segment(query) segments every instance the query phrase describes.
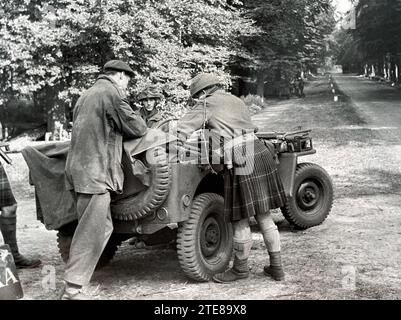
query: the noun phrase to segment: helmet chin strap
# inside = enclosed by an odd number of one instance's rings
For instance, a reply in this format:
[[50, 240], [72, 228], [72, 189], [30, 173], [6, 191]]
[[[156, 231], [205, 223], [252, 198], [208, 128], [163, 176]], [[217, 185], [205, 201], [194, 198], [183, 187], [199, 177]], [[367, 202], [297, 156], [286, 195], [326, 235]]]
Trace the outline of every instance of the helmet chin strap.
[[219, 88], [220, 87], [216, 85], [212, 85], [214, 86], [211, 86], [207, 88], [202, 90], [202, 95], [198, 96], [200, 97], [208, 95], [218, 90]]
[[195, 94], [192, 98], [194, 100], [198, 100], [202, 97], [207, 95], [216, 91], [221, 88], [217, 85], [213, 85], [201, 90]]

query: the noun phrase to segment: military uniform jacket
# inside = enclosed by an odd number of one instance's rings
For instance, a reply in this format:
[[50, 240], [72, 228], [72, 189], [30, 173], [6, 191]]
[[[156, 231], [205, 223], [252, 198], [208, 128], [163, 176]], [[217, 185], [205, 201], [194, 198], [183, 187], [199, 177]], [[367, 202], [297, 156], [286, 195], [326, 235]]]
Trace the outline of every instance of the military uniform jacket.
[[147, 129], [145, 123], [139, 114], [135, 113], [127, 103], [124, 95], [116, 83], [109, 76], [101, 75], [93, 86], [80, 97], [74, 109], [72, 136], [65, 169], [67, 189], [81, 193], [94, 194], [100, 194], [109, 191], [122, 192], [124, 177], [121, 162], [122, 156], [123, 138], [131, 139], [143, 136]]
[[185, 114], [178, 122], [177, 129], [179, 140], [184, 141], [195, 131], [202, 128], [204, 123], [206, 128], [212, 130], [225, 138], [225, 141], [229, 141], [234, 138], [242, 134], [244, 130], [248, 132], [253, 132], [257, 130], [257, 126], [253, 124], [248, 109], [242, 100], [233, 95], [222, 90], [217, 90], [199, 99], [194, 107]]
[[140, 110], [140, 113], [142, 117], [146, 123], [147, 127], [152, 128], [153, 128], [157, 127], [158, 123], [163, 120], [163, 118], [156, 108], [156, 107], [150, 112], [148, 112], [143, 106]]

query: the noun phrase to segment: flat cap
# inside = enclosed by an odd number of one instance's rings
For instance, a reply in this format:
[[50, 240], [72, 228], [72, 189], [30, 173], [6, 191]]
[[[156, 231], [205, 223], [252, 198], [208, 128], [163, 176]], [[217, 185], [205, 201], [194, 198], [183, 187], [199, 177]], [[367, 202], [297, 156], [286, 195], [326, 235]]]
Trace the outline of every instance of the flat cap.
[[124, 62], [120, 60], [109, 60], [104, 66], [104, 71], [111, 70], [119, 71], [123, 71], [130, 75], [130, 76], [134, 76], [134, 72], [129, 66], [129, 65]]
[[192, 97], [200, 91], [208, 87], [222, 83], [218, 77], [212, 74], [204, 73], [200, 73], [191, 80], [190, 89], [190, 93]]

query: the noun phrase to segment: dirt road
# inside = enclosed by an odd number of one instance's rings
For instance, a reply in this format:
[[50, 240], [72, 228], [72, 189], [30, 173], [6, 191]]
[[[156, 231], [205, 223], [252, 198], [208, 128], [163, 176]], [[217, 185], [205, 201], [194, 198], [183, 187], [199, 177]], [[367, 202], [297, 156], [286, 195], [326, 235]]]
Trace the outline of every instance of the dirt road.
[[[310, 83], [306, 90], [306, 98], [281, 101], [270, 101], [268, 108], [253, 118], [264, 131], [287, 131], [299, 126], [312, 129], [317, 154], [302, 160], [320, 164], [331, 174], [335, 185], [335, 199], [333, 209], [327, 220], [320, 226], [304, 231], [293, 230], [279, 214], [275, 213], [282, 239], [282, 249], [286, 275], [286, 281], [278, 283], [266, 278], [262, 272], [267, 256], [261, 236], [256, 230], [253, 234], [254, 242], [251, 258], [251, 275], [249, 279], [226, 285], [211, 283], [193, 283], [184, 276], [179, 267], [175, 252], [171, 249], [135, 250], [128, 244], [123, 245], [110, 265], [96, 273], [88, 289], [89, 293], [97, 293], [99, 299], [312, 299], [399, 299], [401, 295], [401, 218], [401, 146], [399, 135], [390, 133], [399, 130], [401, 126], [401, 117], [396, 107], [401, 103], [401, 94], [394, 89], [366, 80], [348, 77], [336, 77], [336, 84], [343, 94], [338, 102], [334, 102], [329, 81], [324, 77]], [[39, 222], [35, 221], [33, 192], [27, 185], [27, 170], [19, 154], [13, 156], [18, 164], [13, 168], [7, 167], [20, 204], [18, 226], [21, 251], [41, 255], [45, 268], [34, 270], [23, 270], [20, 274], [26, 299], [54, 299], [61, 285], [63, 265], [57, 251], [55, 232], [46, 230]]]
[[366, 126], [374, 130], [400, 130], [401, 118], [401, 91], [383, 83], [382, 84], [355, 76], [334, 76], [335, 81], [343, 93], [350, 97], [357, 110], [362, 113], [366, 120]]

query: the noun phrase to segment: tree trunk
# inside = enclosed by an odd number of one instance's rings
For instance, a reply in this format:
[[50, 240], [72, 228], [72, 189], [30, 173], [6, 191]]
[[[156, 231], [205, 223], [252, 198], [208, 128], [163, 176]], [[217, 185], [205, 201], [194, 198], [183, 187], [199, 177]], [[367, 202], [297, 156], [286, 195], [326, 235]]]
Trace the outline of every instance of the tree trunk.
[[41, 102], [45, 107], [44, 112], [45, 110], [45, 118], [47, 125], [47, 132], [53, 132], [61, 127], [65, 129], [67, 128], [66, 123], [67, 125], [66, 112], [64, 103], [57, 98], [57, 95], [60, 89], [56, 87], [48, 87], [43, 90], [41, 97]]
[[[49, 106], [49, 107], [47, 111], [47, 131], [49, 132], [53, 132], [58, 129], [60, 125], [64, 128], [66, 128], [66, 122], [67, 122], [64, 105], [60, 105], [60, 103], [57, 103], [52, 106]], [[59, 123], [59, 126], [55, 125]]]
[[259, 95], [262, 99], [263, 102], [264, 98], [264, 83], [265, 73], [262, 71], [258, 73], [257, 78], [257, 95]]

